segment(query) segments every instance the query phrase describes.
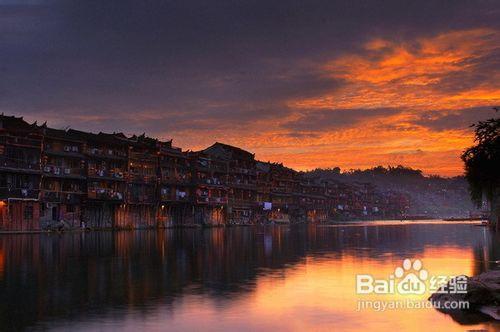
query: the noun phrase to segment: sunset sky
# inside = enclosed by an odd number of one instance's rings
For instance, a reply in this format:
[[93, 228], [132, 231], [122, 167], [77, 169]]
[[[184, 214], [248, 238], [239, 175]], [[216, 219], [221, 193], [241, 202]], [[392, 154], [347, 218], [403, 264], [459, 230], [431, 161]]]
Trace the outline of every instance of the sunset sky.
[[83, 130], [134, 133], [174, 140], [174, 144], [185, 149], [201, 149], [217, 141], [233, 144], [253, 152], [262, 160], [279, 161], [300, 170], [338, 166], [344, 169], [401, 164], [422, 169], [426, 174], [457, 175], [462, 173], [461, 151], [472, 143], [471, 123], [495, 115], [491, 107], [500, 105], [500, 3], [496, 1], [238, 1], [72, 0], [0, 0], [0, 113], [24, 116], [27, 120], [45, 122], [56, 128], [70, 127]]

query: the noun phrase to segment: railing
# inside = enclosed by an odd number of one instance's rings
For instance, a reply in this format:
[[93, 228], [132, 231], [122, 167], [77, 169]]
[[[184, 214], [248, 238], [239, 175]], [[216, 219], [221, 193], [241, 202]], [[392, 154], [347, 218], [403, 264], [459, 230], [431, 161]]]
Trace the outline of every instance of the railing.
[[2, 157], [0, 157], [0, 167], [4, 167], [23, 170], [29, 170], [40, 171], [40, 165], [38, 162], [34, 163], [29, 162], [22, 160], [18, 160], [10, 158]]
[[298, 189], [296, 189], [292, 187], [279, 186], [275, 186], [271, 188], [272, 193], [273, 192], [280, 193], [291, 193], [298, 192]]
[[132, 162], [135, 160], [140, 163], [145, 163], [143, 162], [149, 163], [156, 164], [157, 159], [156, 155], [152, 155], [151, 153], [147, 152], [129, 152], [129, 160], [132, 160]]
[[129, 194], [128, 196], [127, 194], [127, 201], [130, 203], [154, 203], [155, 201], [155, 196], [151, 194], [151, 195], [144, 194], [140, 195]]
[[78, 193], [74, 192], [72, 192], [52, 191], [42, 190], [42, 194], [41, 197], [44, 201], [49, 202], [56, 202], [70, 204], [80, 204], [81, 202], [81, 198], [82, 192]]
[[123, 151], [119, 151], [111, 149], [105, 149], [91, 148], [86, 152], [90, 155], [102, 157], [111, 158], [122, 159], [126, 159], [127, 157], [127, 153]]
[[12, 136], [0, 136], [0, 144], [4, 144], [17, 145], [32, 148], [40, 148], [41, 146], [41, 140], [37, 139], [33, 139], [20, 137]]
[[310, 207], [313, 206], [319, 208], [324, 207], [326, 202], [324, 199], [314, 199], [316, 200], [308, 199], [301, 199], [299, 203], [302, 206], [306, 206]]
[[84, 174], [84, 169], [80, 168], [71, 168], [60, 166], [49, 165], [45, 165], [43, 168], [44, 173], [50, 174], [58, 176], [83, 176]]
[[90, 199], [105, 200], [111, 200], [120, 201], [124, 199], [123, 193], [115, 191], [110, 189], [104, 188], [89, 188], [87, 193], [87, 197]]
[[170, 183], [187, 184], [191, 182], [191, 177], [189, 176], [184, 177], [180, 176], [168, 176], [164, 175], [160, 178], [162, 183]]
[[256, 175], [256, 171], [257, 170], [253, 169], [238, 167], [233, 167], [235, 168], [230, 168], [230, 172], [235, 173], [243, 174], [248, 175]]
[[65, 147], [60, 149], [56, 148], [48, 147], [46, 146], [44, 149], [44, 153], [47, 154], [60, 155], [64, 156], [68, 156], [81, 157], [82, 155], [81, 151], [77, 146], [77, 150], [73, 149], [73, 147]]
[[5, 198], [3, 199], [14, 198], [36, 199], [40, 198], [39, 197], [40, 189], [32, 189], [16, 188], [0, 187], [0, 197]]
[[227, 204], [228, 202], [227, 198], [225, 197], [217, 197], [201, 196], [197, 196], [196, 198], [196, 202], [199, 204]]
[[215, 178], [206, 178], [204, 179], [198, 179], [196, 180], [196, 184], [210, 185], [215, 186], [224, 186], [225, 184], [224, 182], [219, 179]]
[[229, 202], [233, 204], [247, 205], [251, 205], [256, 204], [256, 201], [252, 199], [245, 199], [233, 198], [229, 198]]
[[160, 198], [162, 202], [163, 201], [170, 201], [185, 202], [189, 201], [189, 195], [183, 196], [175, 194], [161, 194]]
[[119, 169], [108, 170], [104, 170], [100, 169], [90, 168], [88, 171], [88, 175], [91, 177], [111, 178], [121, 180], [119, 179], [124, 179], [124, 172]]
[[233, 182], [229, 182], [229, 185], [233, 187], [246, 188], [250, 189], [255, 188], [257, 186], [255, 182], [245, 182], [231, 181]]
[[128, 180], [131, 181], [148, 183], [153, 182], [155, 182], [157, 178], [157, 176], [153, 174], [154, 175], [148, 175], [137, 173], [131, 173], [129, 172], [128, 176]]
[[228, 169], [226, 166], [218, 165], [211, 164], [209, 168], [214, 171], [221, 172], [222, 172], [226, 173]]
[[209, 201], [207, 201], [211, 204], [227, 204], [228, 202], [228, 201], [227, 197], [209, 197]]

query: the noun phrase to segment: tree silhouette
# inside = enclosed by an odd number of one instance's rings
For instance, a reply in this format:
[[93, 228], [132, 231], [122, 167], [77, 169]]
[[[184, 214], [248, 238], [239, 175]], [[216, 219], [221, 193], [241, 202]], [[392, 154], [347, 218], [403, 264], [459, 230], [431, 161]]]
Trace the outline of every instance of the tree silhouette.
[[500, 184], [500, 118], [495, 118], [484, 121], [480, 121], [472, 126], [475, 127], [475, 145], [464, 151], [462, 158], [465, 164], [465, 175], [469, 185], [472, 200], [479, 206], [482, 204], [483, 196], [485, 194], [491, 206], [493, 219], [496, 223], [498, 216], [498, 199]]

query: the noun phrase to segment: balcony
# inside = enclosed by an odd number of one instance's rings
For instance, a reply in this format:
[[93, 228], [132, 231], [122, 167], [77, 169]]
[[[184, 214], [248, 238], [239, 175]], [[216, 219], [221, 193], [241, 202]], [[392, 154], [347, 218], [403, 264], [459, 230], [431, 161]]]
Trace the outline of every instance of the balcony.
[[252, 206], [256, 204], [257, 204], [255, 200], [251, 198], [246, 199], [238, 198], [231, 198], [230, 196], [229, 201], [229, 203], [233, 204], [231, 205], [244, 206]]
[[140, 194], [142, 195], [130, 194], [130, 192], [127, 196], [127, 203], [136, 204], [151, 204], [155, 203], [155, 195], [151, 194]]
[[186, 192], [178, 192], [174, 193], [161, 193], [160, 198], [162, 202], [188, 202], [190, 198], [189, 197]]
[[231, 187], [245, 189], [256, 189], [257, 185], [256, 182], [249, 182], [234, 180], [229, 183], [230, 188]]
[[208, 203], [211, 204], [227, 204], [228, 202], [228, 201], [227, 197], [208, 197]]
[[84, 157], [82, 153], [80, 153], [80, 151], [77, 147], [76, 151], [71, 147], [66, 147], [62, 149], [56, 149], [48, 147], [46, 147], [43, 152], [47, 155], [59, 156], [64, 157], [82, 158]]
[[40, 190], [36, 189], [13, 188], [2, 187], [0, 187], [0, 197], [3, 199], [15, 198], [26, 199], [38, 199], [39, 197]]
[[83, 179], [84, 177], [84, 170], [81, 168], [71, 168], [62, 166], [46, 165], [43, 168], [44, 174], [48, 176], [61, 177], [74, 178], [78, 178]]
[[124, 172], [119, 169], [108, 170], [102, 169], [89, 168], [88, 173], [88, 177], [95, 178], [99, 178], [118, 181], [124, 181]]
[[40, 173], [41, 173], [40, 165], [39, 162], [33, 163], [34, 162], [29, 162], [22, 160], [17, 160], [9, 158], [1, 157], [0, 158], [0, 169], [7, 170], [15, 172]]
[[186, 175], [182, 176], [182, 175], [171, 176], [163, 175], [161, 178], [161, 182], [167, 184], [189, 184], [191, 181], [191, 176]]
[[21, 137], [12, 136], [4, 135], [5, 136], [0, 136], [0, 144], [5, 145], [17, 146], [22, 147], [28, 148], [39, 149], [41, 148], [41, 140], [39, 139], [33, 139]]
[[111, 189], [105, 188], [89, 188], [87, 194], [88, 199], [100, 200], [115, 201], [122, 201], [124, 197], [123, 193]]
[[81, 202], [81, 196], [84, 192], [66, 192], [58, 191], [42, 190], [42, 192], [41, 199], [46, 202], [58, 203], [73, 204], [80, 204]]
[[201, 196], [197, 196], [196, 201], [197, 204], [201, 204], [218, 205], [228, 204], [228, 199], [225, 197], [215, 197]]
[[233, 167], [235, 168], [230, 168], [230, 172], [236, 174], [253, 175], [255, 176], [256, 174], [256, 170], [254, 169], [238, 167]]
[[203, 179], [198, 179], [196, 180], [196, 184], [202, 185], [213, 186], [221, 187], [225, 186], [224, 182], [217, 178], [201, 178]]
[[222, 173], [227, 173], [228, 168], [226, 167], [228, 166], [224, 165], [211, 164], [209, 168], [211, 170], [215, 172]]
[[129, 182], [142, 183], [152, 183], [156, 182], [157, 178], [158, 177], [154, 174], [149, 174], [133, 173], [129, 172], [128, 176], [128, 180]]
[[294, 193], [294, 191], [288, 188], [272, 188], [271, 191], [271, 193], [280, 195], [290, 195]]
[[115, 150], [111, 149], [107, 149], [90, 148], [87, 152], [88, 155], [100, 158], [110, 159], [121, 160], [126, 160], [127, 158], [127, 152], [123, 151]]
[[148, 163], [154, 165], [156, 165], [157, 161], [157, 155], [149, 152], [129, 152], [129, 160], [133, 163]]

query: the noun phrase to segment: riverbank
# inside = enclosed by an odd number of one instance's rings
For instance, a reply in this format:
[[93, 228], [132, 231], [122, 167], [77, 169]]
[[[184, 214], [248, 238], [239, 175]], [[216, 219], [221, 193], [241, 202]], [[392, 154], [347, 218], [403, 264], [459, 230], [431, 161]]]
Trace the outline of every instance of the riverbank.
[[[11, 231], [0, 230], [0, 235], [17, 234], [56, 234], [71, 233], [94, 232], [127, 231], [150, 230], [175, 229], [198, 229], [222, 228], [245, 227], [260, 227], [265, 226], [276, 227], [307, 225], [304, 223], [291, 223], [287, 224], [279, 223], [265, 223], [261, 224], [239, 224], [217, 225], [208, 225], [192, 224], [176, 225], [163, 227], [145, 227], [135, 228], [127, 227], [113, 228], [109, 227], [103, 228], [71, 228], [39, 230]], [[425, 224], [430, 225], [434, 224], [438, 225], [447, 224], [459, 224], [481, 226], [485, 226], [485, 221], [462, 221], [458, 220], [452, 221], [447, 221], [444, 219], [427, 219], [425, 220], [369, 220], [347, 221], [309, 224], [318, 227], [327, 227], [364, 226], [390, 226], [413, 225]]]

